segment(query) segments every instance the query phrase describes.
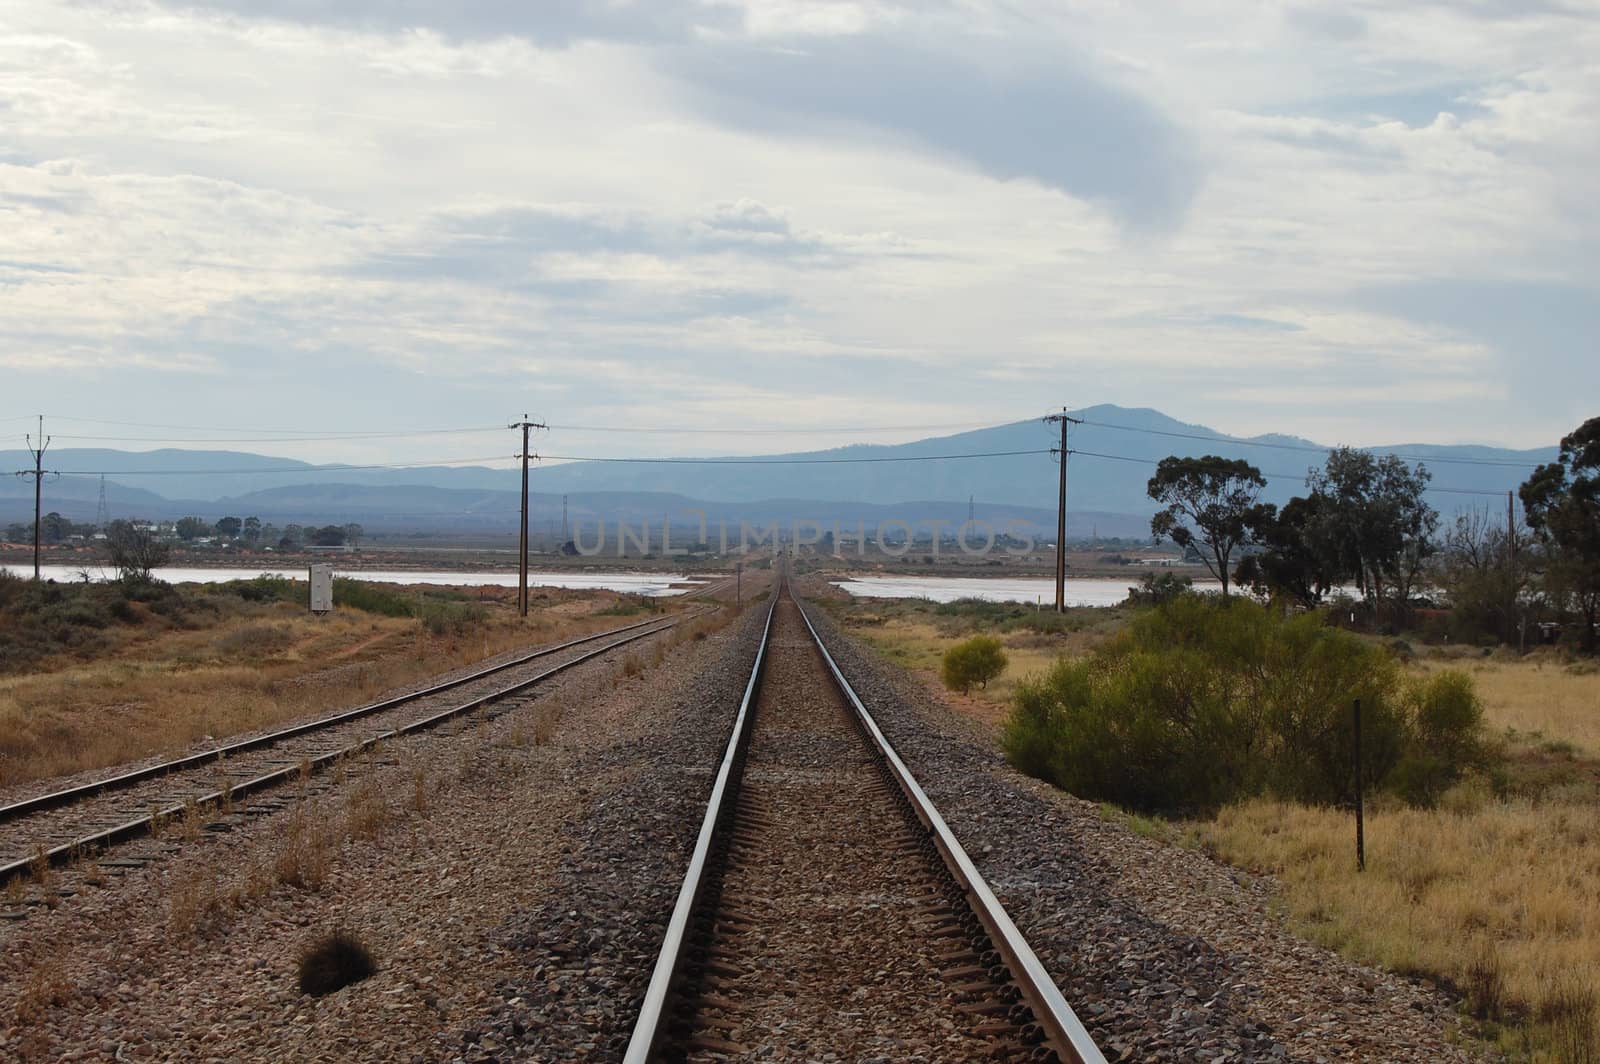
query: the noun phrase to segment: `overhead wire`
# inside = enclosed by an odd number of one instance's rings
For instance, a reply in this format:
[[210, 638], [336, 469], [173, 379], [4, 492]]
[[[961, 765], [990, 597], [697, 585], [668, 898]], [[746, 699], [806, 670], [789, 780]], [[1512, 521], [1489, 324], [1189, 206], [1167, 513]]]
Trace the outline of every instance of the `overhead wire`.
[[688, 458], [610, 457], [562, 455], [543, 455], [540, 457], [552, 460], [606, 463], [716, 465], [811, 465], [893, 463], [1038, 455], [1049, 454], [1048, 450], [1034, 449], [953, 454], [917, 455], [840, 458]]
[[[234, 426], [191, 426], [111, 420], [47, 414], [49, 420], [190, 432], [247, 433], [207, 438], [187, 436], [120, 436], [100, 434], [55, 434], [58, 440], [139, 443], [202, 443], [206, 444], [312, 442], [417, 438], [430, 436], [488, 434], [504, 430], [500, 425], [434, 429], [374, 430], [245, 429]], [[548, 431], [588, 432], [645, 435], [686, 435], [781, 436], [916, 431], [957, 431], [993, 427], [989, 422], [965, 423], [834, 426], [749, 427], [556, 424], [545, 426]], [[1162, 437], [1303, 453], [1328, 454], [1335, 448], [1216, 434], [1193, 433], [1080, 418], [1080, 425]], [[1535, 468], [1539, 463], [1518, 460], [1418, 454], [1368, 447], [1355, 447], [1363, 452], [1420, 462], [1500, 468]], [[31, 420], [38, 415], [0, 416], [0, 422]]]
[[[1085, 419], [1080, 424], [1102, 428], [1175, 438], [1212, 442], [1223, 442], [1261, 448], [1327, 454], [1336, 449], [1312, 444], [1291, 444], [1215, 434], [1209, 435], [1118, 424]], [[1409, 461], [1534, 469], [1539, 463], [1513, 460], [1410, 454], [1367, 447], [1354, 447], [1353, 449], [1381, 456], [1392, 456]]]
[[[1068, 447], [1068, 454], [1107, 460], [1127, 462], [1153, 466], [1160, 465], [1159, 460], [1128, 456], [1116, 455], [1084, 450]], [[1472, 495], [1503, 498], [1505, 493], [1497, 490], [1444, 487], [1430, 486], [1424, 486], [1424, 492]], [[1304, 474], [1271, 473], [1264, 472], [1260, 475], [1269, 480], [1296, 480], [1303, 483], [1307, 478]]]
[[390, 470], [406, 470], [516, 459], [516, 455], [492, 455], [466, 458], [420, 460], [406, 463], [305, 465], [278, 467], [191, 469], [112, 469], [90, 470], [64, 469], [53, 471], [62, 476], [144, 476], [187, 475], [196, 476], [217, 475], [300, 474], [315, 473]]

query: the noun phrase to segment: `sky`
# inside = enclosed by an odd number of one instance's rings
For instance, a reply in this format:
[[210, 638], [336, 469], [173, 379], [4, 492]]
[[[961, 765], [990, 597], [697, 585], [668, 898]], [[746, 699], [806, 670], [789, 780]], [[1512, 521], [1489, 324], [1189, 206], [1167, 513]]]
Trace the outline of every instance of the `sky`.
[[[554, 455], [750, 453], [912, 439], [1105, 402], [1149, 407], [1235, 435], [1285, 431], [1330, 443], [1550, 444], [1594, 414], [1600, 395], [1600, 4], [1590, 0], [1068, 2], [795, 2], [791, 0], [550, 0], [536, 4], [399, 0], [0, 0], [0, 437], [16, 447], [40, 411], [57, 446], [153, 447], [174, 439], [323, 461], [428, 461], [514, 454], [506, 423], [526, 415], [555, 426], [535, 446]], [[356, 435], [464, 428], [483, 431], [402, 437]]]

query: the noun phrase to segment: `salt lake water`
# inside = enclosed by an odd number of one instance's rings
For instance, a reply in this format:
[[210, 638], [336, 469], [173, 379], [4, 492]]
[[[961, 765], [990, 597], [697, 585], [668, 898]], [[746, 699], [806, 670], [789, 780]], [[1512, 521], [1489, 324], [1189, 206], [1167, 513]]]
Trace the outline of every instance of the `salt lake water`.
[[[689, 579], [680, 574], [628, 571], [606, 572], [547, 572], [529, 571], [529, 585], [535, 587], [608, 590], [648, 596], [665, 596], [683, 593], [684, 588], [670, 586], [684, 583]], [[334, 565], [334, 575], [376, 583], [515, 587], [519, 582], [517, 572], [467, 572], [343, 569]], [[153, 575], [172, 583], [215, 583], [266, 575], [303, 580], [309, 578], [306, 568], [193, 568], [173, 567], [156, 569]], [[91, 581], [115, 579], [115, 571], [102, 566], [83, 567], [42, 565], [41, 579], [78, 583], [86, 570]], [[32, 565], [4, 564], [0, 568], [19, 576], [32, 577]]]
[[[1047, 607], [1054, 604], [1054, 580], [1050, 578], [972, 578], [925, 576], [863, 576], [833, 582], [856, 597], [923, 598], [942, 603], [968, 598], [1042, 604]], [[1138, 580], [1130, 578], [1070, 578], [1065, 581], [1064, 600], [1068, 606], [1113, 606], [1121, 603]], [[1203, 591], [1215, 585], [1197, 580], [1194, 587]]]

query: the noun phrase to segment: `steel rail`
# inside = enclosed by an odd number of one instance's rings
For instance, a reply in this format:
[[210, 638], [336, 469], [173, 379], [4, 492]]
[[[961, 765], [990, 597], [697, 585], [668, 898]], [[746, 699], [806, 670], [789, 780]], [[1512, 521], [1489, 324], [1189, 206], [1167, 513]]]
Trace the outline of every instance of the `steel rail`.
[[1105, 1064], [1104, 1056], [948, 826], [840, 670], [803, 607], [795, 602], [836, 684], [884, 761], [939, 851], [948, 870], [963, 889], [977, 919], [984, 926], [1030, 1008], [1045, 1040], [1066, 1064]]
[[[661, 627], [631, 634], [550, 668], [533, 677], [393, 729], [366, 738], [349, 745], [260, 776], [117, 825], [0, 866], [0, 885], [32, 872], [42, 860], [54, 867], [151, 833], [153, 825], [168, 822], [184, 814], [192, 805], [223, 804], [283, 784], [306, 773], [322, 769], [342, 759], [368, 750], [379, 742], [421, 731], [527, 688], [617, 648], [666, 630], [679, 622], [675, 619]], [[642, 627], [636, 624], [601, 636]], [[660, 617], [645, 624], [660, 623]]]
[[647, 1064], [664, 1034], [665, 1006], [682, 962], [690, 919], [700, 897], [711, 848], [731, 803], [725, 809], [724, 800], [737, 783], [736, 776], [751, 733], [748, 725], [759, 690], [779, 596], [774, 595], [768, 610], [758, 650], [707, 805], [707, 810], [634, 1028], [622, 1064]]
[[271, 745], [310, 732], [335, 726], [449, 690], [560, 651], [662, 622], [668, 618], [657, 617], [540, 649], [508, 661], [415, 691], [254, 737], [114, 776], [26, 799], [0, 808], [0, 823], [68, 805], [104, 793], [130, 787], [149, 780]]

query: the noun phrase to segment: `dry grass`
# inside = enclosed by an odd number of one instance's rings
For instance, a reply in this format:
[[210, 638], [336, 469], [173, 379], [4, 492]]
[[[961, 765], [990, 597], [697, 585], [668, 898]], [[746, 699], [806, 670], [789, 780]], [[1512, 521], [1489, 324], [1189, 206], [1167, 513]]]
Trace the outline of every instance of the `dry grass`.
[[27, 978], [18, 996], [15, 1006], [16, 1021], [24, 1027], [42, 1022], [52, 1009], [64, 1004], [73, 996], [74, 988], [66, 976], [63, 961], [59, 958], [42, 958], [29, 966]]
[[1472, 677], [1485, 707], [1485, 722], [1491, 732], [1503, 734], [1509, 730], [1537, 739], [1570, 743], [1585, 753], [1600, 756], [1600, 670], [1589, 671], [1564, 665], [1559, 660], [1512, 662], [1483, 659], [1464, 662], [1425, 662], [1418, 667], [1427, 670], [1450, 668], [1464, 670]]
[[[953, 697], [954, 703], [969, 714], [990, 723], [996, 723], [1003, 717], [1020, 682], [1030, 676], [1046, 671], [1061, 654], [1069, 652], [1071, 636], [1044, 636], [1036, 632], [994, 633], [1001, 639], [1008, 662], [1005, 671], [984, 688], [975, 688], [965, 696]], [[964, 637], [948, 634], [932, 622], [912, 619], [893, 618], [868, 626], [850, 626], [851, 633], [865, 641], [885, 657], [913, 671], [937, 681], [944, 652]]]
[[1537, 1060], [1586, 1063], [1600, 1059], [1600, 1018], [1594, 989], [1600, 981], [1600, 764], [1575, 755], [1578, 749], [1594, 750], [1600, 705], [1594, 677], [1548, 665], [1486, 662], [1472, 670], [1485, 700], [1490, 727], [1515, 736], [1506, 743], [1507, 766], [1496, 780], [1472, 778], [1447, 794], [1439, 809], [1377, 808], [1366, 817], [1367, 871], [1355, 869], [1353, 819], [1349, 813], [1256, 799], [1191, 828], [1199, 843], [1225, 861], [1279, 876], [1290, 921], [1307, 936], [1365, 961], [1441, 980], [1461, 992], [1465, 1009], [1483, 1021], [1486, 1035], [1516, 1056]]
[[387, 618], [344, 609], [319, 620], [288, 606], [241, 605], [240, 612], [204, 630], [132, 631], [117, 647], [91, 663], [68, 662], [47, 671], [0, 678], [0, 787], [182, 751], [197, 743], [278, 724], [311, 713], [373, 700], [384, 691], [518, 647], [582, 635], [616, 625], [615, 619], [572, 612], [521, 619], [499, 614], [467, 636], [432, 635], [409, 618]]
[[348, 834], [354, 838], [377, 840], [381, 838], [394, 815], [386, 793], [371, 774], [363, 777], [351, 790], [347, 799], [346, 826]]
[[312, 890], [319, 889], [325, 881], [339, 840], [331, 811], [302, 803], [295, 806], [281, 828], [278, 849], [273, 870], [276, 880], [289, 886]]

